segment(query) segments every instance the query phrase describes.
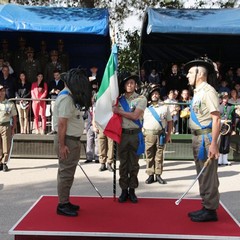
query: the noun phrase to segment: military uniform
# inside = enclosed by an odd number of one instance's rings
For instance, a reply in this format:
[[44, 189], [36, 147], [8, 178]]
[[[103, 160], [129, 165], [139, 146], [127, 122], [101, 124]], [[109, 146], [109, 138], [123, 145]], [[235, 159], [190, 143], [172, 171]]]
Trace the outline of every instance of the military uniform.
[[24, 48], [22, 49], [15, 50], [17, 51], [14, 54], [13, 64], [13, 68], [17, 76], [19, 75], [22, 69], [21, 69], [23, 62], [25, 62], [27, 57], [26, 56], [26, 49]]
[[[12, 130], [12, 128], [10, 124], [11, 120], [12, 117], [16, 117], [17, 113], [15, 106], [16, 105], [12, 102], [10, 102], [5, 99], [1, 102], [0, 103], [0, 133], [1, 137], [0, 142], [0, 166], [2, 170], [2, 167], [4, 164], [5, 166], [8, 161], [11, 144]], [[1, 87], [0, 89], [2, 89], [2, 86], [0, 86]]]
[[67, 71], [69, 68], [69, 54], [65, 51], [63, 50], [64, 46], [64, 41], [61, 39], [59, 39], [58, 42], [58, 61], [61, 63], [64, 70], [65, 71]]
[[[199, 86], [194, 89], [194, 96], [191, 107], [193, 112], [194, 111], [199, 122], [203, 126], [208, 126], [212, 119], [210, 113], [212, 112], [219, 111], [219, 99], [217, 93], [213, 87], [206, 82], [202, 82]], [[218, 208], [219, 204], [219, 190], [218, 192], [219, 182], [217, 172], [218, 162], [214, 160], [207, 167], [204, 172], [199, 178], [200, 195], [202, 198], [202, 204], [206, 209], [215, 210]], [[192, 116], [189, 121], [189, 125], [191, 129], [193, 136], [192, 142], [194, 158], [197, 171], [199, 173], [203, 167], [205, 162], [207, 159], [207, 154], [205, 154], [205, 160], [199, 160], [199, 155], [200, 147], [202, 143], [202, 136], [204, 136], [205, 144], [205, 149], [207, 152], [211, 142], [209, 136], [211, 132], [211, 127], [204, 129], [202, 129], [193, 121]]]
[[[138, 125], [131, 120], [124, 117], [122, 117], [122, 133], [121, 142], [118, 150], [120, 163], [119, 170], [120, 177], [119, 182], [120, 187], [124, 190], [129, 188], [134, 189], [138, 187], [138, 179], [139, 165], [138, 160], [139, 162], [139, 156], [137, 155], [138, 143], [139, 143], [138, 134], [141, 130]], [[134, 92], [129, 98], [125, 98], [131, 109], [137, 108], [144, 111], [147, 105], [147, 100], [145, 97], [138, 94]], [[123, 108], [119, 102], [119, 108], [123, 110]]]
[[40, 63], [42, 71], [43, 70], [44, 70], [49, 60], [49, 54], [46, 49], [46, 43], [45, 41], [41, 41], [41, 48], [40, 53], [39, 51], [36, 55], [36, 60], [37, 58]]
[[[235, 106], [231, 104], [227, 103], [223, 104], [223, 102], [220, 106], [221, 121], [224, 122], [224, 121], [228, 121], [227, 124], [228, 124], [230, 128], [227, 134], [223, 135], [221, 135], [220, 140], [220, 146], [219, 150], [220, 154], [218, 161], [218, 164], [221, 165], [231, 165], [228, 161], [228, 154], [230, 151], [230, 140], [232, 132], [232, 128], [234, 120], [235, 110]], [[225, 126], [227, 125], [223, 125], [223, 127]]]
[[[163, 155], [164, 145], [160, 145], [160, 136], [162, 133], [162, 131], [165, 131], [167, 124], [168, 121], [172, 121], [172, 117], [168, 106], [162, 104], [162, 103], [158, 102], [159, 103], [150, 105], [150, 107], [153, 107], [159, 117], [162, 124], [162, 127], [159, 123], [154, 117], [149, 108], [145, 108], [143, 119], [144, 119], [143, 126], [143, 131], [145, 138], [145, 147], [146, 161], [147, 165], [146, 168], [146, 172], [149, 176], [154, 174], [159, 175], [161, 176], [163, 169]], [[163, 127], [164, 129], [161, 128]]]
[[[80, 138], [83, 133], [84, 125], [82, 114], [82, 112], [76, 108], [74, 104], [71, 96], [67, 94], [62, 94], [60, 93], [56, 100], [54, 109], [53, 118], [54, 131], [58, 132], [58, 118], [66, 118], [68, 119], [67, 123], [67, 127], [65, 139], [65, 145], [69, 148], [69, 152], [67, 158], [63, 160], [59, 158], [58, 181], [58, 189], [59, 203], [63, 204], [69, 202], [70, 189], [73, 183], [74, 178], [74, 174], [79, 160], [80, 154]], [[59, 153], [59, 147], [58, 136], [56, 133], [54, 141], [54, 144], [56, 152]], [[65, 87], [62, 92], [66, 91], [69, 92], [71, 91]]]
[[40, 72], [41, 72], [41, 68], [40, 64], [38, 60], [32, 59], [34, 60], [25, 60], [25, 62], [23, 62], [21, 69], [26, 72], [26, 75], [29, 82], [32, 83], [36, 81], [37, 74]]
[[53, 78], [54, 69], [55, 71], [56, 69], [59, 70], [60, 73], [64, 72], [64, 70], [62, 64], [59, 62], [54, 62], [56, 63], [51, 62], [47, 64], [44, 72], [44, 76], [47, 83], [49, 83]]
[[99, 161], [101, 164], [100, 172], [101, 171], [106, 170], [106, 168], [105, 164], [107, 163], [108, 169], [112, 172], [111, 165], [113, 162], [113, 140], [105, 135], [102, 130], [99, 130], [98, 137], [98, 147], [99, 157]]
[[2, 45], [2, 50], [0, 51], [0, 55], [4, 57], [3, 58], [5, 62], [9, 62], [11, 66], [13, 58], [13, 54], [10, 50], [9, 52], [8, 45], [8, 41], [5, 39], [3, 39], [1, 43]]
[[16, 50], [14, 54], [13, 65], [14, 70], [16, 74], [17, 77], [20, 73], [22, 69], [21, 70], [22, 63], [27, 59], [26, 50], [26, 46], [25, 48], [26, 42], [26, 40], [22, 37], [20, 37], [19, 40], [19, 49]]
[[26, 53], [28, 58], [22, 63], [21, 70], [26, 72], [26, 75], [28, 82], [32, 83], [36, 81], [37, 75], [37, 74], [41, 72], [41, 68], [40, 64], [38, 60], [33, 59], [34, 53], [34, 52], [33, 48], [29, 47], [26, 49]]

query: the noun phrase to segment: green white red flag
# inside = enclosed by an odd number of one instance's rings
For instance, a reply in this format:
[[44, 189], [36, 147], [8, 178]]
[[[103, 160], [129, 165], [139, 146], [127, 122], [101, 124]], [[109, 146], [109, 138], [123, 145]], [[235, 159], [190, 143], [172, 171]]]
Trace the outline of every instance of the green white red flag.
[[117, 46], [113, 45], [111, 54], [104, 72], [103, 78], [98, 92], [97, 94], [97, 98], [95, 110], [95, 121], [97, 125], [101, 128], [106, 136], [112, 139], [118, 143], [120, 143], [122, 130], [121, 124], [123, 119], [117, 114], [113, 113], [112, 107], [118, 103], [119, 89], [118, 85], [117, 72]]

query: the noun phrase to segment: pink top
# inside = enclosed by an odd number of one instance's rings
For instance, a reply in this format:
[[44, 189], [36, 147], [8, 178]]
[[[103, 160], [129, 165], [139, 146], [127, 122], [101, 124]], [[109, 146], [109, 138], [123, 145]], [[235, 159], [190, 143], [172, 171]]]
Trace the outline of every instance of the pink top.
[[33, 82], [31, 88], [31, 97], [34, 99], [43, 99], [47, 97], [48, 90], [47, 83], [44, 83], [44, 90], [43, 88], [39, 88], [38, 85], [37, 81], [35, 82]]

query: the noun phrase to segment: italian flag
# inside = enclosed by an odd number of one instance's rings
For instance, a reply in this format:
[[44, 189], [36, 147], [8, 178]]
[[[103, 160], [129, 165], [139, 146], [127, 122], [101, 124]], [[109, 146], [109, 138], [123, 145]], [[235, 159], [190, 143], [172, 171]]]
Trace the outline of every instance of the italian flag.
[[103, 78], [98, 92], [97, 94], [97, 98], [95, 110], [95, 121], [98, 126], [102, 129], [104, 134], [118, 143], [120, 143], [122, 129], [121, 125], [122, 121], [121, 116], [114, 114], [112, 110], [112, 106], [116, 105], [118, 102], [119, 90], [118, 86], [117, 71], [117, 46], [113, 45], [111, 54], [104, 72]]

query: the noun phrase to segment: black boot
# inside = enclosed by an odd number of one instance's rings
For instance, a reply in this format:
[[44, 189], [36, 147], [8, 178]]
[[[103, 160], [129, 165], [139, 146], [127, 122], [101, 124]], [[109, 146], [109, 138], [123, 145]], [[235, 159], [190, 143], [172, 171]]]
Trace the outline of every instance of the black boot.
[[204, 206], [202, 209], [195, 211], [190, 212], [188, 213], [188, 217], [195, 217], [203, 213], [205, 209]]
[[77, 210], [73, 209], [69, 203], [64, 203], [66, 204], [58, 204], [57, 209], [57, 214], [60, 215], [69, 216], [73, 217], [78, 216]]
[[129, 191], [129, 198], [132, 203], [137, 203], [138, 201], [137, 196], [135, 194], [135, 189], [134, 188], [130, 188]]
[[123, 189], [121, 194], [118, 199], [119, 202], [122, 203], [127, 201], [128, 197], [128, 190], [127, 189]]
[[150, 184], [154, 182], [154, 175], [149, 175], [149, 177], [147, 178], [145, 182], [146, 184]]
[[214, 210], [204, 209], [201, 214], [198, 215], [194, 217], [195, 216], [191, 217], [191, 220], [194, 222], [203, 222], [218, 221], [218, 219], [217, 215], [216, 210]]
[[111, 163], [107, 163], [107, 167], [108, 171], [113, 172], [112, 164]]
[[105, 163], [101, 163], [101, 168], [100, 166], [99, 171], [103, 171], [107, 170]]
[[163, 179], [162, 179], [160, 175], [156, 175], [156, 179], [158, 183], [159, 182], [161, 184], [167, 184], [167, 182]]

